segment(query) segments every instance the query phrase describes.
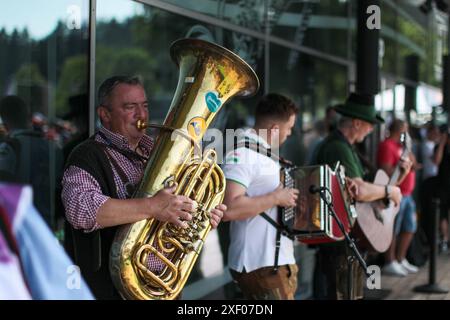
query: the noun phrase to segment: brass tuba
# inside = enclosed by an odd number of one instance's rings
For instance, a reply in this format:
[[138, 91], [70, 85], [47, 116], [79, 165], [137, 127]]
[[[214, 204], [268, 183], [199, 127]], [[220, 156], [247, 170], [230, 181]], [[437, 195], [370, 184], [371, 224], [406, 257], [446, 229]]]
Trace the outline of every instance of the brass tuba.
[[[227, 49], [205, 41], [194, 39], [182, 39], [173, 43], [170, 49], [172, 59], [179, 67], [179, 79], [176, 91], [169, 110], [156, 142], [140, 185], [133, 197], [150, 197], [163, 188], [177, 183], [176, 194], [184, 195], [196, 201], [198, 206], [186, 230], [165, 222], [149, 219], [120, 227], [111, 248], [110, 271], [114, 284], [124, 299], [175, 299], [185, 284], [200, 252], [211, 227], [210, 222], [209, 211], [223, 201], [225, 187], [225, 178], [217, 163], [217, 154], [211, 149], [202, 154], [198, 143], [219, 110], [232, 96], [251, 96], [259, 89], [259, 81], [252, 68], [239, 57]], [[147, 267], [147, 260], [151, 255], [155, 256], [165, 265], [160, 272], [154, 272]], [[141, 120], [136, 125], [140, 130], [152, 126]]]

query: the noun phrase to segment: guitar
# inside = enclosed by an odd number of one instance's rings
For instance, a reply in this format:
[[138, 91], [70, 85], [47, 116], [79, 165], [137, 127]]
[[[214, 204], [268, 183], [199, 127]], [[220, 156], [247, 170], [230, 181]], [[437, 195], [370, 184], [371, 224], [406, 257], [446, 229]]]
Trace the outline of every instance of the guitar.
[[[362, 246], [368, 247], [369, 250], [373, 250], [381, 253], [387, 251], [392, 241], [395, 218], [401, 206], [395, 206], [391, 200], [386, 204], [381, 200], [371, 202], [356, 202], [356, 208], [357, 214], [356, 233], [363, 233]], [[380, 185], [396, 185], [401, 173], [400, 160], [395, 169], [390, 179], [384, 170], [378, 170], [372, 183]], [[403, 147], [401, 158], [409, 157], [410, 143], [410, 137], [406, 133], [402, 133], [401, 140]]]

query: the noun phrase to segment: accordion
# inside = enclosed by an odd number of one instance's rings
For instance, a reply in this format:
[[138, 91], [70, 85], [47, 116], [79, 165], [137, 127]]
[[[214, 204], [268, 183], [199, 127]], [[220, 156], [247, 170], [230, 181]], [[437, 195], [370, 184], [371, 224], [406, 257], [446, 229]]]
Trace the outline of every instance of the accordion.
[[320, 197], [319, 193], [311, 193], [312, 188], [324, 188], [326, 191], [327, 200], [332, 203], [336, 214], [342, 223], [346, 232], [349, 232], [354, 224], [357, 216], [355, 207], [352, 199], [348, 193], [345, 178], [344, 168], [338, 164], [334, 171], [327, 165], [322, 165], [302, 167], [286, 167], [281, 169], [281, 181], [285, 187], [299, 189], [299, 194], [296, 207], [279, 208], [281, 224], [300, 241], [309, 244], [314, 244], [338, 241], [343, 240], [344, 236], [336, 221], [329, 212], [328, 204]]

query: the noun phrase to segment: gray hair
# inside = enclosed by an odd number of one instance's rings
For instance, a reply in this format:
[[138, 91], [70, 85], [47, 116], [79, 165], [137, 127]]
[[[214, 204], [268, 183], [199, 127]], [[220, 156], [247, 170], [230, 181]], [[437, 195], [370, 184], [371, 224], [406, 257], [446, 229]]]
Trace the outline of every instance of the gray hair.
[[109, 107], [109, 101], [111, 94], [116, 86], [120, 84], [139, 85], [143, 87], [143, 84], [141, 78], [137, 76], [114, 76], [105, 80], [100, 86], [98, 90], [98, 106], [104, 106]]
[[337, 126], [339, 129], [350, 128], [352, 127], [352, 124], [353, 118], [346, 116], [341, 115], [338, 117]]

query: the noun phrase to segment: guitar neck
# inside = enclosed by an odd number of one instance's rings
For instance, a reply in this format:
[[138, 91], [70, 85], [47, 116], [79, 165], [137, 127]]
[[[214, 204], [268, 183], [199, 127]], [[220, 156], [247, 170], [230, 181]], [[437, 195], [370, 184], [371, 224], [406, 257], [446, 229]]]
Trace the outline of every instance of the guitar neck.
[[408, 133], [407, 132], [403, 132], [400, 137], [400, 141], [403, 147], [402, 153], [398, 162], [394, 170], [394, 171], [389, 180], [389, 185], [396, 185], [401, 174], [402, 169], [400, 167], [400, 161], [409, 155], [409, 150], [411, 150], [411, 139]]
[[[396, 185], [399, 178], [401, 174], [400, 161], [399, 159], [399, 161], [394, 170], [394, 171], [389, 180], [389, 185]], [[401, 157], [399, 158], [401, 159], [407, 156], [408, 152], [406, 148], [405, 148], [402, 153]]]
[[400, 176], [401, 172], [399, 166], [397, 166], [394, 171], [394, 172], [391, 177], [390, 176], [389, 183], [387, 184], [392, 185], [396, 185], [397, 182]]

